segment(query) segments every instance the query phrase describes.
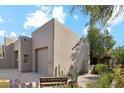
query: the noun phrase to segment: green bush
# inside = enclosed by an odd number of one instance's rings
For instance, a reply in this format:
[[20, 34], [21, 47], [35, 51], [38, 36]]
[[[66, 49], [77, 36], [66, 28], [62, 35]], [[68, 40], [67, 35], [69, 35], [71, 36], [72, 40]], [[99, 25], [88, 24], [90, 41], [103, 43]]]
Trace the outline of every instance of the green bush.
[[113, 77], [112, 79], [112, 74], [110, 73], [103, 73], [100, 77], [98, 81], [94, 82], [90, 82], [85, 85], [89, 88], [109, 88], [111, 84]]
[[115, 82], [116, 80], [115, 88], [124, 88], [124, 68], [121, 68], [124, 66], [120, 65], [119, 65], [115, 66], [115, 68], [113, 69], [114, 77]]
[[112, 80], [112, 74], [110, 73], [106, 73], [102, 74], [99, 80], [99, 87], [102, 88], [109, 88], [111, 84]]
[[101, 74], [107, 71], [108, 69], [107, 70], [107, 65], [105, 64], [97, 64], [95, 70], [100, 74]]

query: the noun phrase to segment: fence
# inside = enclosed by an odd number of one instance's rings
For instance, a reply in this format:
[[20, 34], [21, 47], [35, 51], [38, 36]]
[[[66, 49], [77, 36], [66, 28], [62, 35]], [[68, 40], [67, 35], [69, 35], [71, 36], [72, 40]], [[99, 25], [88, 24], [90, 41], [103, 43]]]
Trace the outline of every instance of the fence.
[[40, 80], [40, 87], [52, 87], [64, 85], [67, 85], [67, 82], [68, 78], [66, 77], [41, 77]]

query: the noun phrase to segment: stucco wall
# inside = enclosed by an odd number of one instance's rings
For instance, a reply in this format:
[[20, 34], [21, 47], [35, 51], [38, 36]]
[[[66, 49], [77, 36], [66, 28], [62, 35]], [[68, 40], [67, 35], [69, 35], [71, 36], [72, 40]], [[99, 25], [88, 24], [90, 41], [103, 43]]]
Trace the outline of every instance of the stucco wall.
[[32, 33], [32, 48], [33, 54], [32, 55], [33, 67], [33, 71], [36, 72], [36, 70], [35, 65], [36, 67], [35, 62], [36, 64], [35, 57], [35, 51], [41, 48], [48, 47], [48, 64], [50, 64], [50, 67], [45, 69], [49, 69], [49, 74], [48, 72], [49, 75], [47, 76], [52, 76], [53, 74], [53, 64], [54, 60], [53, 57], [54, 59], [53, 55], [54, 57], [53, 52], [53, 20], [51, 20], [45, 24], [41, 27]]
[[19, 40], [17, 40], [14, 44], [14, 51], [20, 50], [19, 49]]
[[[20, 51], [21, 55], [20, 53], [21, 59], [21, 72], [28, 72], [32, 71], [32, 39], [28, 37], [21, 37], [20, 40], [21, 40], [20, 45], [21, 49], [20, 47]], [[24, 63], [24, 55], [27, 55], [28, 57], [28, 62], [26, 63]]]
[[0, 58], [0, 69], [2, 69], [6, 68], [6, 65], [5, 58]]
[[[67, 75], [65, 74], [67, 74], [72, 61], [71, 57], [72, 51], [73, 46], [76, 44], [79, 39], [79, 36], [70, 30], [68, 28], [64, 27], [64, 25], [55, 20], [54, 27], [54, 72], [56, 72], [55, 70], [56, 66], [57, 68], [58, 75], [56, 76], [61, 76], [61, 74]], [[54, 74], [55, 76], [55, 73]]]
[[11, 44], [5, 47], [5, 54], [4, 58], [0, 58], [0, 69], [3, 69], [12, 68], [13, 56], [13, 46], [14, 48], [13, 44]]
[[[19, 65], [17, 66], [19, 71], [24, 72], [28, 72], [32, 71], [32, 39], [28, 37], [22, 36], [21, 36], [17, 39], [19, 40], [15, 42], [14, 45], [14, 53], [17, 52], [18, 52], [18, 62], [16, 64], [16, 60], [15, 56], [17, 56], [16, 54], [12, 57], [14, 57], [13, 62], [14, 65], [17, 64]], [[28, 62], [26, 63], [24, 63], [24, 55], [28, 55]]]
[[6, 64], [8, 68], [12, 68], [13, 56], [13, 51], [14, 47], [13, 49], [14, 45], [13, 43], [5, 47], [5, 58], [7, 59], [5, 59], [7, 63], [8, 64]]
[[[21, 56], [21, 37], [17, 38], [19, 39], [14, 43], [14, 56], [12, 57], [14, 57], [13, 64], [17, 64], [17, 66], [16, 66], [21, 73], [21, 59], [22, 61]], [[16, 59], [15, 55], [16, 56], [18, 56], [18, 58], [19, 59]], [[18, 52], [18, 55], [16, 54], [15, 53], [16, 52]], [[17, 60], [17, 62], [15, 61]]]
[[83, 38], [83, 39], [78, 52], [77, 54], [78, 54], [76, 58], [73, 62], [74, 62], [74, 66], [76, 67], [77, 72], [82, 73], [87, 73], [88, 71], [88, 67], [89, 63], [88, 63], [90, 59], [89, 58], [89, 44], [87, 38]]

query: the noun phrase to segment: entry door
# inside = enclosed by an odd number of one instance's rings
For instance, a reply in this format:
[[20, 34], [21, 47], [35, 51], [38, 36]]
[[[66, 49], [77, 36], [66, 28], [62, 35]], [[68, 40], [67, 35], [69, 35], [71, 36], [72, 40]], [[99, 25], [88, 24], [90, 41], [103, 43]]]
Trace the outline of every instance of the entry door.
[[38, 49], [38, 72], [44, 75], [48, 75], [48, 48], [40, 48], [42, 49]]

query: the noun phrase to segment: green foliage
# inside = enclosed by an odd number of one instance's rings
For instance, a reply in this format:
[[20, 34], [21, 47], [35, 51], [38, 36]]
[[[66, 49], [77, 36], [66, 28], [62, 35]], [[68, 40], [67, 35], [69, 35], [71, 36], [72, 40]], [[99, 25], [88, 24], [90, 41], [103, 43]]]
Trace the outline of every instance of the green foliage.
[[77, 80], [78, 74], [74, 66], [72, 65], [71, 64], [68, 74], [68, 76], [71, 77], [72, 81], [75, 83], [77, 83]]
[[90, 46], [90, 53], [92, 57], [101, 57], [104, 52], [104, 49], [102, 45], [101, 39], [101, 35], [99, 29], [94, 26], [92, 27], [90, 27], [88, 31], [88, 38]]
[[124, 88], [124, 68], [123, 70], [122, 65], [119, 65], [115, 66], [114, 70], [113, 68], [114, 78], [116, 82], [115, 87], [118, 88]]
[[[123, 6], [119, 6], [109, 5], [82, 5], [84, 6], [78, 5], [80, 6], [73, 6], [71, 12], [77, 13], [77, 11], [80, 11], [82, 15], [83, 14], [89, 16], [90, 16], [90, 20], [88, 24], [93, 25], [91, 24], [95, 25], [93, 24], [99, 23], [103, 26], [104, 26], [108, 24], [108, 20], [111, 18], [112, 18], [112, 20], [116, 18], [123, 10]], [[118, 6], [119, 10], [119, 12], [118, 10], [114, 16], [113, 15], [112, 15], [114, 11]], [[112, 17], [113, 16], [113, 19]]]
[[117, 48], [113, 50], [113, 63], [118, 64], [120, 64], [124, 66], [124, 46], [121, 46], [117, 47]]
[[97, 82], [88, 82], [86, 85], [87, 88], [99, 88], [99, 83]]
[[115, 42], [112, 36], [113, 35], [109, 35], [111, 34], [107, 31], [109, 30], [104, 30], [104, 32], [102, 34], [102, 40], [103, 38], [102, 43], [104, 47], [106, 53], [107, 52], [112, 49], [115, 44]]
[[103, 73], [100, 77], [98, 81], [94, 82], [90, 82], [85, 85], [89, 88], [109, 88], [111, 84], [113, 77], [111, 73]]
[[88, 38], [90, 46], [90, 54], [91, 58], [100, 58], [107, 54], [109, 50], [110, 51], [112, 49], [115, 44], [115, 41], [114, 41], [112, 36], [109, 34], [108, 30], [104, 30], [104, 32], [100, 32], [100, 31], [97, 27], [93, 26], [89, 28], [88, 33]]
[[102, 74], [102, 75], [99, 80], [99, 87], [102, 88], [109, 88], [111, 84], [112, 80], [112, 74], [110, 73], [106, 73]]
[[101, 74], [107, 71], [108, 70], [108, 66], [105, 64], [97, 64], [95, 70], [100, 74]]

